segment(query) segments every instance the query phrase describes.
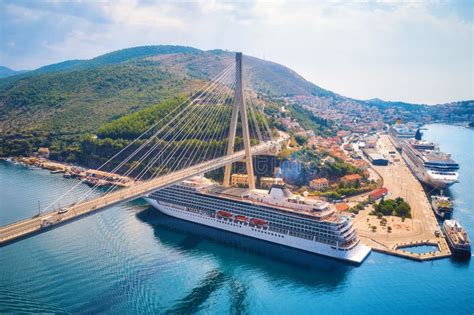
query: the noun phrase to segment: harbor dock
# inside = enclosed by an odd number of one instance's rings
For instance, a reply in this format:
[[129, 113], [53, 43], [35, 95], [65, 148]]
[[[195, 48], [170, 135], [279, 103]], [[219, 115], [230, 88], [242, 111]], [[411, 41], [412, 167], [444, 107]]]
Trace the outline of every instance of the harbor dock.
[[44, 158], [34, 157], [26, 157], [15, 159], [20, 163], [48, 170], [53, 174], [58, 174], [63, 173], [65, 178], [72, 178], [74, 177], [79, 178], [85, 182], [83, 183], [89, 184], [93, 186], [99, 184], [103, 186], [111, 185], [121, 187], [130, 187], [135, 182], [132, 178], [113, 173], [92, 169], [88, 169], [64, 163], [56, 162]]
[[[375, 251], [421, 261], [452, 256], [450, 250], [437, 221], [430, 204], [421, 184], [411, 172], [398, 152], [387, 166], [371, 166], [383, 179], [384, 186], [389, 190], [386, 198], [394, 199], [401, 196], [411, 207], [412, 218], [386, 217], [387, 225], [381, 225], [379, 219], [369, 213], [373, 210], [370, 206], [358, 214], [352, 219], [360, 237], [363, 243], [369, 246]], [[388, 157], [390, 151], [397, 151], [387, 135], [381, 135], [377, 143], [377, 150]], [[436, 246], [437, 250], [425, 253], [417, 253], [411, 252], [406, 248], [425, 245]], [[375, 232], [372, 226], [376, 226]]]

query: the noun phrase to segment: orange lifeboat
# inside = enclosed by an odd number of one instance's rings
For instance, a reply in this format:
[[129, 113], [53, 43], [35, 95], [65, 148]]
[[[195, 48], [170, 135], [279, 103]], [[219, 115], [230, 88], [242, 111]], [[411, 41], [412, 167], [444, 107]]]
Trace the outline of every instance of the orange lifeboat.
[[252, 224], [258, 227], [262, 227], [267, 226], [268, 223], [265, 220], [256, 218], [252, 218], [250, 221]]
[[232, 218], [233, 214], [232, 216], [232, 213], [225, 211], [222, 210], [217, 212], [217, 216], [221, 218]]
[[248, 221], [247, 217], [246, 217], [242, 215], [236, 215], [235, 218], [236, 221], [239, 222], [246, 223]]

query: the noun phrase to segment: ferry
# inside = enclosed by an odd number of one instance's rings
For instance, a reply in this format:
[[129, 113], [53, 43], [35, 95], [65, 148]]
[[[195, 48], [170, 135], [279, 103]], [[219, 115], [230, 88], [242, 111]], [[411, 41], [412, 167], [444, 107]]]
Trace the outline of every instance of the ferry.
[[445, 189], [458, 182], [459, 178], [457, 171], [459, 169], [459, 165], [453, 160], [449, 154], [441, 152], [437, 146], [432, 142], [410, 139], [402, 141], [402, 156], [410, 169], [419, 180], [427, 185], [440, 190]]
[[471, 242], [466, 232], [462, 226], [455, 220], [446, 220], [443, 224], [444, 229], [446, 234], [446, 238], [449, 246], [453, 254], [457, 256], [466, 256], [471, 257]]
[[194, 177], [179, 184], [160, 189], [144, 197], [146, 201], [161, 212], [170, 216], [219, 229], [274, 243], [279, 244], [313, 253], [360, 264], [370, 253], [370, 248], [362, 244], [348, 216], [337, 214], [333, 207], [326, 202], [292, 194], [284, 184], [275, 184], [268, 190], [223, 187], [212, 181], [203, 177]]
[[451, 198], [441, 195], [434, 195], [432, 196], [431, 197], [431, 204], [434, 211], [436, 215], [443, 219], [447, 219], [451, 218], [453, 210], [453, 203], [451, 199]]

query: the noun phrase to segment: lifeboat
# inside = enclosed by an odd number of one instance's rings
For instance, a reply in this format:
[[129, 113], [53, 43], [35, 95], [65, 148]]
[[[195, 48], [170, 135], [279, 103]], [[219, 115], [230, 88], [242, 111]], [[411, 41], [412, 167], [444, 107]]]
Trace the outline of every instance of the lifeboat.
[[221, 218], [232, 218], [233, 214], [232, 216], [232, 213], [225, 211], [222, 210], [217, 212], [217, 216]]
[[250, 220], [251, 224], [252, 224], [258, 227], [266, 227], [268, 223], [265, 220], [256, 218], [253, 218]]
[[235, 217], [235, 221], [245, 223], [248, 221], [247, 217], [246, 217], [242, 215], [236, 215]]

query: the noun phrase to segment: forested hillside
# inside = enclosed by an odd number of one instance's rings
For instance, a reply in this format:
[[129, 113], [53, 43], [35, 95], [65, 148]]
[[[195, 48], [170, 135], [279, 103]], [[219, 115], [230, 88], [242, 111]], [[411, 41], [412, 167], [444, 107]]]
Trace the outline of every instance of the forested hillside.
[[[88, 60], [73, 60], [47, 66], [22, 74], [0, 79], [0, 155], [26, 155], [39, 146], [48, 146], [63, 153], [69, 151], [75, 152], [83, 135], [100, 133], [101, 127], [107, 123], [175, 97], [188, 95], [199, 88], [206, 81], [218, 74], [228, 65], [234, 62], [235, 54], [221, 50], [203, 51], [189, 47], [175, 46], [147, 46], [120, 50]], [[244, 55], [244, 71], [246, 87], [255, 91], [262, 95], [326, 95], [331, 93], [316, 86], [286, 67]], [[75, 154], [66, 154], [69, 158]]]

